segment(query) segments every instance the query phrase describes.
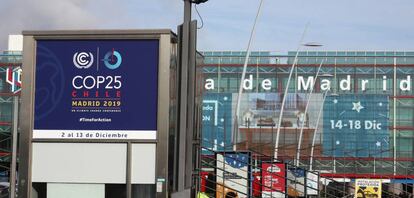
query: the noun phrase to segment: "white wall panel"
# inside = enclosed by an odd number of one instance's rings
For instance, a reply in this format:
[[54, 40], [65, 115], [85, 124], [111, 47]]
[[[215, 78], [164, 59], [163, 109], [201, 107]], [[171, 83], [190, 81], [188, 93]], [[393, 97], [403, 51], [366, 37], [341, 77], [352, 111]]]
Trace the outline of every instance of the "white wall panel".
[[32, 182], [74, 183], [126, 183], [126, 170], [127, 144], [91, 143], [33, 143], [32, 164]]
[[131, 161], [131, 180], [132, 184], [155, 184], [156, 152], [156, 144], [132, 144]]
[[47, 186], [47, 198], [105, 198], [105, 185], [103, 184], [68, 184], [52, 183], [48, 183]]

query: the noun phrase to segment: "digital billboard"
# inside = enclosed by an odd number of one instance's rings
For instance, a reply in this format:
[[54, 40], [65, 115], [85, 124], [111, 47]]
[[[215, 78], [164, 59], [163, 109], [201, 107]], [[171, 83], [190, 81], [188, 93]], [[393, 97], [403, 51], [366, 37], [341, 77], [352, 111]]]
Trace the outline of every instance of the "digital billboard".
[[324, 104], [323, 129], [323, 154], [327, 156], [344, 157], [386, 157], [390, 154], [388, 151], [390, 147], [389, 140], [389, 97], [385, 95], [374, 94], [370, 95], [353, 95], [347, 94], [336, 96], [328, 96]]
[[159, 40], [38, 40], [36, 45], [35, 100], [33, 138], [84, 139], [156, 139], [157, 121]]

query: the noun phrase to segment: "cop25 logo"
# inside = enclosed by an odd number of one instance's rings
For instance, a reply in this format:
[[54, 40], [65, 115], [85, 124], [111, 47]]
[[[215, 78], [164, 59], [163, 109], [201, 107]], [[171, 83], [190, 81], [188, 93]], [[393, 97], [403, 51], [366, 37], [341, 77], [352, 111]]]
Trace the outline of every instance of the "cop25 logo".
[[120, 66], [122, 62], [122, 58], [121, 54], [113, 49], [113, 50], [106, 53], [103, 60], [105, 65], [107, 68], [112, 70], [116, 69]]
[[[94, 57], [92, 53], [90, 52], [76, 52], [73, 56], [73, 63], [76, 68], [81, 69], [87, 69], [91, 67], [94, 62]], [[101, 59], [106, 67], [111, 70], [114, 70], [120, 67], [122, 62], [122, 58], [121, 54], [117, 51], [113, 49], [111, 50], [113, 51], [109, 51], [105, 54], [103, 59]], [[99, 52], [99, 48], [96, 50]], [[97, 66], [99, 67], [99, 61]], [[99, 59], [99, 54], [97, 55]]]
[[90, 52], [78, 52], [73, 55], [73, 63], [75, 66], [76, 67], [80, 69], [86, 69], [92, 66], [92, 65], [94, 61], [94, 57], [92, 53]]

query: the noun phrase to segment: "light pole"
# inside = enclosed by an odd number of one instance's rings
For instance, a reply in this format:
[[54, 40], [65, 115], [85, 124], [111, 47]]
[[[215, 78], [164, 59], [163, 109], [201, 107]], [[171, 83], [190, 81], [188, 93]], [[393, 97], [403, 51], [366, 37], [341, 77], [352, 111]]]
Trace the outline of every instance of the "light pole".
[[263, 4], [263, 0], [261, 0], [259, 6], [255, 19], [250, 36], [246, 52], [245, 62], [244, 62], [242, 75], [241, 77], [238, 95], [236, 104], [236, 108], [234, 118], [234, 125], [233, 129], [234, 129], [232, 133], [233, 149], [235, 152], [237, 149], [237, 135], [239, 130], [238, 129], [238, 120], [240, 108], [240, 104], [243, 91], [243, 83], [244, 81], [247, 68], [248, 62], [250, 55], [250, 51], [252, 42], [255, 34], [255, 30], [258, 19], [260, 15], [261, 9]]
[[194, 82], [196, 78], [196, 32], [196, 23], [191, 22], [192, 3], [198, 4], [207, 2], [207, 0], [184, 0], [184, 22], [179, 28], [179, 35], [180, 39], [178, 44], [180, 57], [179, 59], [178, 86], [178, 118], [178, 137], [176, 141], [177, 147], [177, 152], [175, 155], [176, 162], [174, 164], [174, 178], [176, 178], [174, 185], [175, 190], [178, 192], [188, 192], [192, 185], [192, 176], [193, 172], [198, 166], [193, 157], [196, 151], [193, 151], [195, 123], [195, 108], [196, 104], [195, 99], [195, 90], [196, 90]]
[[288, 93], [290, 82], [298, 57], [300, 48], [302, 46], [302, 42], [307, 29], [308, 25], [307, 25], [302, 35], [299, 46], [298, 47], [296, 53], [289, 75], [287, 83], [285, 89], [282, 101], [280, 112], [279, 114], [278, 125], [276, 125], [277, 128], [275, 145], [274, 149], [274, 160], [277, 160], [278, 156], [279, 142], [280, 132], [282, 120], [283, 113], [284, 109], [284, 105], [287, 97], [286, 96]]
[[322, 46], [322, 45], [315, 43], [311, 43], [301, 44], [303, 43], [303, 39], [306, 33], [308, 26], [308, 24], [307, 24], [301, 38], [300, 43], [297, 49], [295, 57], [290, 71], [287, 83], [285, 89], [282, 101], [280, 112], [279, 114], [278, 125], [276, 125], [277, 129], [276, 135], [276, 139], [274, 149], [274, 160], [277, 160], [278, 156], [279, 145], [279, 141], [281, 126], [283, 115], [284, 108], [288, 92], [290, 83], [292, 76], [293, 73], [298, 60], [298, 57], [301, 46], [316, 47]]
[[[322, 104], [318, 113], [316, 124], [312, 140], [311, 150], [310, 157], [310, 165], [309, 170], [312, 171], [313, 166], [313, 162], [314, 150], [316, 138], [317, 131], [319, 127], [320, 118], [322, 113], [324, 104], [327, 96], [330, 89], [330, 87], [325, 91], [324, 96], [322, 102]], [[336, 93], [332, 93], [334, 94], [330, 94], [333, 96], [337, 95]]]
[[310, 89], [308, 99], [305, 108], [304, 114], [305, 118], [303, 119], [302, 120], [301, 124], [301, 128], [299, 137], [297, 151], [296, 162], [296, 166], [299, 166], [300, 158], [300, 153], [302, 140], [304, 127], [306, 119], [306, 114], [307, 116], [308, 109], [313, 92], [315, 86], [318, 78], [319, 76], [320, 70], [324, 62], [324, 59], [323, 59], [320, 64], [318, 68], [314, 79]]

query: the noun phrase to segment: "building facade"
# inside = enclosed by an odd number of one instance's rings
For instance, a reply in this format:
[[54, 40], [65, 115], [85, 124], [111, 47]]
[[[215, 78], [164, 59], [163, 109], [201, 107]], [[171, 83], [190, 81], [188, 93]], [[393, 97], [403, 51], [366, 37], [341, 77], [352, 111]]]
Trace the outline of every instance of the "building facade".
[[13, 132], [13, 116], [14, 114], [13, 109], [15, 100], [14, 99], [15, 97], [19, 97], [21, 87], [19, 78], [17, 73], [21, 72], [20, 68], [22, 60], [21, 52], [13, 51], [4, 51], [0, 56], [0, 182], [7, 182], [10, 174], [10, 169], [12, 152]]
[[[414, 175], [414, 94], [413, 90], [414, 52], [395, 51], [300, 51], [289, 85], [288, 94], [284, 96], [284, 92], [289, 80], [289, 75], [297, 52], [280, 53], [270, 52], [252, 52], [248, 64], [245, 79], [242, 83], [241, 78], [246, 52], [218, 51], [206, 51], [203, 69], [204, 79], [203, 130], [203, 146], [208, 150], [249, 150], [271, 157], [278, 151], [278, 159], [296, 164], [307, 169], [316, 170], [326, 177], [333, 178], [342, 178], [345, 182], [358, 178], [378, 178], [397, 183], [413, 183]], [[236, 105], [241, 82], [243, 87], [239, 114], [235, 120]], [[281, 105], [285, 96], [286, 100], [281, 122], [279, 120]], [[278, 135], [279, 122], [281, 127]]]
[[[273, 158], [275, 149], [278, 148], [278, 159], [298, 165], [306, 169], [320, 172], [321, 176], [349, 181], [359, 178], [380, 178], [390, 183], [404, 184], [405, 188], [411, 187], [414, 182], [414, 96], [413, 86], [414, 62], [414, 52], [372, 51], [299, 51], [296, 66], [293, 71], [282, 117], [279, 138], [277, 138], [281, 105], [292, 65], [295, 59], [296, 52], [281, 53], [269, 52], [252, 52], [248, 64], [245, 80], [240, 82], [246, 52], [214, 51], [203, 52], [204, 62], [201, 69], [203, 74], [202, 141], [203, 153], [207, 155], [211, 151], [247, 150]], [[21, 52], [4, 52], [0, 57], [0, 151], [1, 175], [4, 181], [8, 179], [12, 148], [13, 98], [19, 96], [20, 84], [13, 74], [21, 64]], [[235, 113], [240, 83], [244, 86], [240, 106], [240, 113], [236, 119]], [[12, 82], [8, 82], [8, 77], [12, 77]]]

